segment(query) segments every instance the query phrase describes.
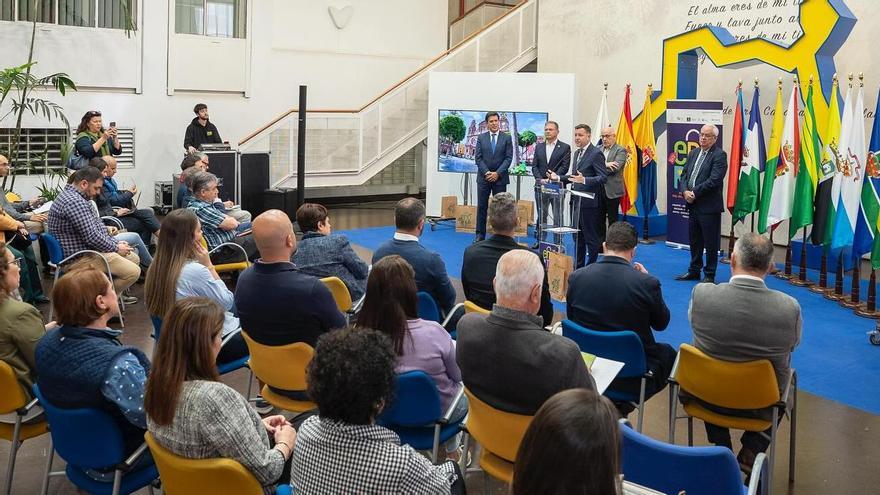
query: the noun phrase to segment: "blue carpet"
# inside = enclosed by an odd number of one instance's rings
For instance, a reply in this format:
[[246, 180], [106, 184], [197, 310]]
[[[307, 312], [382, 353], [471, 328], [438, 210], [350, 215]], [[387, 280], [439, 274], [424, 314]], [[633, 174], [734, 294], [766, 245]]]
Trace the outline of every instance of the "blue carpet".
[[[852, 312], [821, 296], [773, 277], [767, 277], [768, 286], [794, 296], [801, 305], [804, 321], [802, 342], [793, 355], [793, 365], [798, 371], [801, 389], [875, 414], [880, 414], [880, 385], [877, 379], [880, 373], [880, 348], [869, 343], [866, 333], [874, 327], [874, 321], [855, 316]], [[670, 325], [664, 332], [655, 333], [657, 340], [676, 346], [693, 341], [687, 315], [687, 309], [694, 282], [676, 282], [673, 277], [685, 271], [689, 262], [689, 251], [669, 248], [662, 243], [651, 245], [639, 245], [635, 258], [663, 282], [663, 294], [672, 314]], [[450, 276], [460, 278], [461, 262], [464, 250], [472, 242], [473, 234], [455, 233], [453, 225], [438, 225], [436, 232], [426, 228], [421, 241], [425, 246], [440, 253], [445, 261]], [[393, 235], [394, 227], [379, 227], [338, 232], [348, 235], [352, 243], [374, 250]], [[716, 279], [719, 283], [728, 280], [730, 273], [729, 265], [720, 264]], [[556, 310], [565, 313], [564, 303], [554, 302]], [[817, 280], [816, 272], [811, 272], [810, 279]], [[531, 237], [520, 241], [532, 243]]]

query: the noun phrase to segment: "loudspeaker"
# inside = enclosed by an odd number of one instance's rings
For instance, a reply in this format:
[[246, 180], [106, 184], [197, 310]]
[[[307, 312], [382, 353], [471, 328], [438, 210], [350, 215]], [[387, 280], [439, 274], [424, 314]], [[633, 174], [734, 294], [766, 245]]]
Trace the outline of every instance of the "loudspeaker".
[[240, 156], [241, 200], [242, 208], [251, 212], [254, 218], [267, 209], [263, 202], [263, 193], [269, 186], [269, 167], [270, 165], [268, 153], [242, 153]]
[[291, 222], [295, 222], [295, 216], [297, 208], [297, 189], [265, 189], [262, 194], [264, 211], [271, 209], [277, 209], [285, 212], [289, 217]]

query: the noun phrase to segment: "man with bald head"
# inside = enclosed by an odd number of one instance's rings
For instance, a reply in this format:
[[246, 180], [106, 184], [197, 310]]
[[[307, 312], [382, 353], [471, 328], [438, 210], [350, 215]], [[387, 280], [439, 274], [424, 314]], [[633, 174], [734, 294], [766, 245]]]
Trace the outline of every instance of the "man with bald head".
[[338, 309], [330, 291], [318, 278], [301, 273], [290, 260], [296, 250], [296, 239], [290, 219], [282, 210], [269, 210], [257, 216], [252, 224], [253, 238], [262, 257], [240, 275], [235, 292], [235, 304], [242, 328], [251, 338], [264, 345], [277, 346], [299, 342], [304, 342], [314, 347], [319, 336], [331, 329], [345, 327], [345, 318]]
[[[711, 124], [706, 124], [700, 130], [699, 147], [690, 152], [680, 177], [678, 187], [684, 198], [689, 215], [689, 238], [691, 261], [687, 272], [676, 277], [676, 280], [700, 280], [700, 270], [704, 275], [701, 282], [714, 283], [720, 245], [721, 214], [724, 209], [722, 191], [724, 178], [727, 170], [727, 153], [716, 144], [719, 133], [717, 127]], [[704, 248], [706, 252], [706, 261], [703, 265], [703, 252]]]
[[624, 192], [623, 171], [627, 161], [627, 151], [616, 142], [616, 131], [609, 126], [601, 130], [601, 150], [605, 158], [607, 173], [606, 181], [603, 186], [604, 192], [603, 200], [599, 206], [597, 231], [600, 245], [605, 242], [607, 227], [618, 221], [618, 214], [621, 198]]

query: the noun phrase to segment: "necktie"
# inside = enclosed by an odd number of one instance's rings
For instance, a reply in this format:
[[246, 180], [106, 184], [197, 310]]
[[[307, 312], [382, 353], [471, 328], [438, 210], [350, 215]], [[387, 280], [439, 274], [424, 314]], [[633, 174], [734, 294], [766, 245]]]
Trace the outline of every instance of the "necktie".
[[692, 172], [688, 182], [689, 189], [694, 189], [696, 179], [700, 171], [705, 156], [705, 152], [701, 150], [697, 160], [693, 171]]
[[494, 154], [496, 147], [496, 136], [495, 134], [491, 134], [491, 145], [492, 153]]
[[575, 155], [575, 156], [570, 173], [570, 175], [572, 175], [576, 173], [577, 169], [577, 165], [582, 154], [584, 150], [583, 148], [579, 148]]

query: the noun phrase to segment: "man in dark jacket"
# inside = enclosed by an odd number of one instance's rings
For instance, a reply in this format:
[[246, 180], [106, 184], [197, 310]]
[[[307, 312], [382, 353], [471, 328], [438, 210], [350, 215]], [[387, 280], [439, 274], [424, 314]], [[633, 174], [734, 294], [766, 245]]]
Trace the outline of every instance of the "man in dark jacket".
[[188, 153], [192, 153], [200, 149], [200, 146], [205, 143], [213, 143], [220, 144], [222, 141], [216, 126], [209, 121], [208, 109], [207, 105], [203, 103], [199, 103], [194, 108], [194, 112], [197, 116], [190, 123], [186, 130], [183, 147]]

